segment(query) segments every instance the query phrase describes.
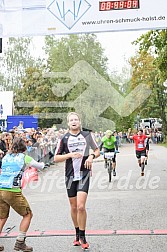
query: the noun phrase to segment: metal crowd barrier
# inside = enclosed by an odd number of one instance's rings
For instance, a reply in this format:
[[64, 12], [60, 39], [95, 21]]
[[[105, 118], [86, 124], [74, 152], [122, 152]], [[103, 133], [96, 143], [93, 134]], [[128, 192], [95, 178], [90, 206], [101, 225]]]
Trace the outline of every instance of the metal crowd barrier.
[[44, 144], [46, 145], [39, 145], [38, 147], [34, 146], [31, 147], [31, 149], [26, 151], [26, 154], [30, 156], [35, 160], [39, 162], [44, 162], [46, 167], [51, 165], [52, 163], [53, 165], [54, 159], [54, 155], [56, 147], [56, 145], [54, 144], [48, 144], [50, 145]]

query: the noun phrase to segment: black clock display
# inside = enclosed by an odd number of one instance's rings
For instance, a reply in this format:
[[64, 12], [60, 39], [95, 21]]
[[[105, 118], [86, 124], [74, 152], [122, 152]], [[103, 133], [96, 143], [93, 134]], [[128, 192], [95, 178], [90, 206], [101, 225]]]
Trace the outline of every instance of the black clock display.
[[133, 9], [139, 9], [140, 5], [139, 7], [139, 0], [125, 0], [123, 1], [111, 1], [99, 2], [99, 11], [107, 11], [114, 10]]

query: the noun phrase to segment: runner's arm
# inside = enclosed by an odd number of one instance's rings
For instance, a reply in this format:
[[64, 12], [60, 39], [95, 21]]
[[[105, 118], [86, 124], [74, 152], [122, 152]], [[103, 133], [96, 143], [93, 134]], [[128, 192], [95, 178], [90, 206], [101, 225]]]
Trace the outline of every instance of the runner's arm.
[[100, 151], [101, 151], [103, 146], [103, 142], [102, 142], [99, 147]]
[[27, 155], [25, 155], [25, 159], [26, 167], [28, 168], [29, 167], [33, 167], [40, 170], [44, 168], [45, 165], [44, 162], [38, 162], [36, 161], [31, 157]]
[[118, 152], [118, 145], [117, 141], [114, 142], [115, 148]]
[[130, 136], [131, 131], [131, 127], [130, 129], [129, 127], [127, 137], [129, 139], [133, 139], [133, 136]]
[[55, 162], [63, 162], [70, 158], [79, 158], [83, 156], [79, 153], [77, 152], [73, 152], [75, 153], [60, 154], [55, 154], [54, 159]]
[[82, 154], [77, 152], [75, 152], [65, 153], [63, 142], [63, 140], [59, 140], [59, 143], [58, 141], [57, 147], [55, 151], [54, 160], [56, 162], [63, 162], [70, 158], [81, 158], [82, 156]]
[[93, 153], [92, 153], [88, 156], [92, 158], [92, 161], [95, 157], [96, 158], [100, 156], [100, 149], [98, 148], [96, 148]]

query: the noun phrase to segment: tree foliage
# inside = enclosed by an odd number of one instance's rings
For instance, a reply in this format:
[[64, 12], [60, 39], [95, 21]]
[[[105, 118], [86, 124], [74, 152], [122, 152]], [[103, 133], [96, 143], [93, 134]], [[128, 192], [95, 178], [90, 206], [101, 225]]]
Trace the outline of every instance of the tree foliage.
[[25, 69], [28, 67], [33, 65], [34, 61], [32, 57], [30, 52], [30, 48], [31, 38], [9, 38], [8, 42], [7, 43], [7, 48], [4, 48], [4, 51], [3, 58], [0, 59], [1, 68], [3, 69], [5, 79], [5, 83], [3, 83], [3, 89], [7, 91], [15, 91], [16, 89], [21, 87], [21, 80], [22, 78], [25, 74]]
[[[22, 91], [18, 97], [17, 102], [26, 100], [29, 101], [42, 102], [46, 104], [49, 102], [59, 102], [69, 101], [73, 101], [77, 99], [87, 88], [88, 84], [82, 79], [66, 94], [62, 97], [59, 97], [53, 90], [55, 84], [60, 83], [69, 85], [70, 81], [69, 78], [53, 77], [47, 77], [46, 73], [67, 72], [73, 67], [75, 63], [83, 60], [91, 65], [100, 75], [109, 80], [107, 72], [107, 59], [104, 54], [104, 50], [102, 49], [101, 45], [94, 34], [88, 34], [84, 35], [73, 35], [62, 37], [58, 40], [56, 36], [47, 36], [45, 39], [45, 51], [48, 56], [46, 65], [37, 68], [31, 67], [27, 68], [25, 76], [22, 80]], [[60, 113], [67, 112], [73, 108], [56, 107], [47, 105], [49, 106], [36, 106], [29, 108], [25, 108], [17, 107], [19, 113], [39, 113], [44, 120], [42, 120], [43, 125], [46, 125], [46, 123], [51, 117], [51, 124], [55, 123], [55, 119], [56, 120], [60, 119], [56, 113]], [[88, 105], [85, 109], [85, 113], [89, 114], [91, 108]], [[88, 118], [88, 125], [92, 120], [91, 114]], [[87, 105], [80, 102], [79, 104], [81, 109], [82, 107]], [[38, 78], [34, 78], [36, 72], [40, 74], [37, 74]], [[83, 68], [79, 70], [83, 73]], [[97, 98], [94, 96], [93, 100]], [[93, 109], [93, 104], [91, 106]]]
[[167, 30], [160, 30], [156, 31], [150, 31], [146, 34], [141, 36], [134, 44], [139, 44], [139, 53], [136, 57], [132, 58], [131, 63], [133, 68], [132, 83], [131, 81], [132, 87], [136, 86], [139, 83], [144, 81], [152, 89], [152, 93], [150, 97], [139, 110], [143, 115], [159, 117], [163, 120], [163, 129], [166, 134], [167, 130], [167, 117], [166, 113], [167, 105], [167, 97], [166, 88], [163, 83], [167, 80], [167, 73], [166, 69], [167, 63]]

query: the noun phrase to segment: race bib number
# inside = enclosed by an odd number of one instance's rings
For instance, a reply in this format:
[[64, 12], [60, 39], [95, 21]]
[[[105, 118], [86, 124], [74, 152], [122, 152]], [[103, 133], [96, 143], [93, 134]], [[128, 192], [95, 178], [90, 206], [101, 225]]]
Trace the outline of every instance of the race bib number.
[[144, 148], [144, 145], [142, 144], [138, 144], [138, 148]]
[[107, 142], [108, 147], [110, 144], [111, 146], [111, 142]]

